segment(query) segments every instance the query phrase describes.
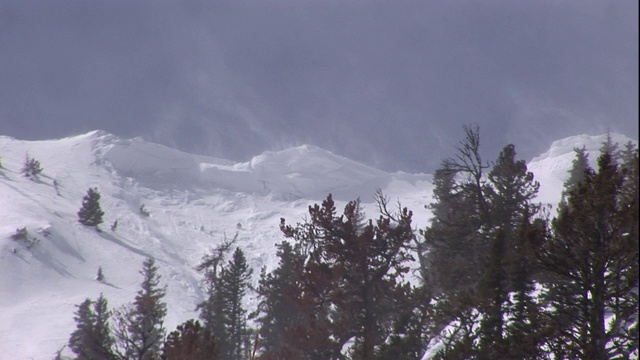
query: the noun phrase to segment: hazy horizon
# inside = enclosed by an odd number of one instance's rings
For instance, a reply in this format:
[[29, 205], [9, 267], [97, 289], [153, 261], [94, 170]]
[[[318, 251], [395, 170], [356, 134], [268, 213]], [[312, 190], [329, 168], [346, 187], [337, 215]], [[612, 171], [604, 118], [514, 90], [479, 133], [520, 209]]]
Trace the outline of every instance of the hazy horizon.
[[520, 158], [528, 160], [546, 150], [553, 140], [579, 134], [596, 135], [608, 130], [638, 139], [638, 3], [633, 1], [458, 1], [400, 1], [396, 2], [324, 1], [115, 1], [95, 3], [2, 0], [0, 10], [0, 135], [33, 140], [63, 137], [99, 129], [127, 138], [137, 136], [185, 151], [243, 161], [262, 152], [307, 143], [388, 171], [432, 172], [444, 157], [451, 156], [466, 124], [480, 126], [485, 161], [492, 161], [504, 144], [515, 143]]

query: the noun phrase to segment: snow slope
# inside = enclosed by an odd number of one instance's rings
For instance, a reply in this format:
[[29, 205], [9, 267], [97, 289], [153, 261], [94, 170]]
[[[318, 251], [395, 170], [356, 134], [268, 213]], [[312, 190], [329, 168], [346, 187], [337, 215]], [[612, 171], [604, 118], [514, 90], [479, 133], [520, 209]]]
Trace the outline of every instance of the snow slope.
[[[537, 200], [541, 202], [555, 206], [560, 198], [563, 188], [563, 184], [568, 177], [568, 171], [572, 166], [572, 162], [575, 158], [575, 154], [574, 149], [584, 147], [589, 155], [589, 162], [591, 167], [597, 170], [597, 160], [600, 148], [607, 138], [606, 134], [594, 136], [585, 135], [583, 134], [555, 141], [546, 152], [532, 159], [528, 164], [529, 171], [533, 172], [537, 181], [541, 184]], [[625, 144], [630, 141], [637, 145], [637, 141], [629, 138], [623, 135], [610, 133], [612, 142], [619, 144], [619, 148], [623, 149]]]
[[[377, 215], [372, 196], [377, 188], [413, 211], [416, 228], [428, 225], [429, 213], [423, 206], [432, 201], [431, 175], [422, 174], [388, 173], [358, 163], [316, 147], [306, 145], [277, 152], [267, 152], [243, 163], [185, 153], [140, 139], [122, 139], [100, 130], [78, 136], [48, 141], [23, 141], [0, 136], [0, 151], [3, 167], [0, 171], [0, 359], [48, 359], [67, 342], [70, 332], [74, 329], [73, 314], [76, 305], [88, 297], [95, 298], [103, 292], [113, 308], [133, 300], [141, 279], [138, 272], [145, 257], [152, 256], [157, 259], [163, 282], [168, 285], [166, 300], [169, 310], [165, 327], [170, 331], [186, 319], [197, 316], [195, 305], [203, 299], [199, 275], [193, 269], [204, 253], [223, 239], [238, 233], [238, 241], [254, 270], [254, 282], [261, 267], [271, 268], [276, 264], [274, 244], [284, 240], [278, 228], [281, 216], [291, 223], [303, 221], [309, 205], [319, 202], [329, 193], [334, 194], [339, 212], [346, 201], [360, 198], [369, 216]], [[573, 147], [585, 145], [588, 150], [597, 150], [605, 136], [591, 137], [582, 135], [555, 142], [548, 152], [532, 160], [530, 167], [542, 184], [540, 201], [556, 203], [573, 157]], [[89, 187], [97, 187], [102, 195], [101, 204], [106, 216], [101, 233], [78, 224], [76, 214]], [[35, 181], [21, 176], [20, 171], [27, 153], [42, 163], [45, 172]], [[26, 227], [31, 237], [40, 242], [29, 250], [25, 244], [11, 238], [18, 228]], [[106, 278], [104, 282], [94, 280], [98, 267], [102, 267]], [[149, 218], [139, 214], [141, 204], [152, 214]], [[247, 306], [255, 305], [255, 295], [249, 294]], [[114, 233], [109, 227], [116, 219], [119, 226]], [[624, 144], [628, 139], [616, 136], [614, 140]], [[58, 184], [59, 196], [53, 184], [54, 179]]]
[[[274, 244], [283, 240], [278, 227], [281, 216], [291, 223], [302, 221], [309, 205], [320, 201], [331, 191], [341, 207], [346, 201], [360, 197], [373, 216], [372, 199], [376, 188], [382, 188], [392, 198], [417, 211], [417, 218], [427, 219], [423, 204], [430, 202], [431, 191], [430, 176], [422, 174], [385, 173], [311, 146], [303, 146], [278, 152], [267, 152], [246, 163], [240, 163], [189, 154], [138, 139], [124, 140], [99, 130], [79, 136], [49, 141], [22, 141], [0, 136], [0, 152], [3, 168], [0, 172], [0, 359], [48, 359], [67, 342], [69, 334], [74, 329], [73, 314], [76, 305], [88, 297], [95, 298], [102, 292], [109, 299], [111, 308], [133, 300], [141, 279], [138, 273], [145, 256], [156, 257], [164, 281], [168, 286], [166, 301], [170, 310], [165, 326], [171, 330], [186, 319], [197, 316], [194, 307], [204, 298], [198, 282], [202, 279], [193, 269], [208, 249], [238, 232], [238, 245], [243, 248], [257, 277], [262, 266], [272, 267], [276, 262]], [[101, 233], [78, 224], [76, 214], [89, 187], [97, 187], [102, 195], [101, 204], [106, 215]], [[44, 172], [35, 182], [20, 175], [26, 152], [43, 164]], [[26, 227], [32, 237], [40, 238], [40, 243], [31, 249], [11, 238], [18, 228]], [[99, 266], [103, 268], [106, 279], [105, 284], [94, 280]], [[138, 210], [143, 204], [152, 216], [142, 216]], [[113, 233], [109, 227], [117, 219], [119, 228]], [[59, 196], [53, 185], [54, 179], [59, 185]], [[249, 307], [256, 299], [248, 298]]]

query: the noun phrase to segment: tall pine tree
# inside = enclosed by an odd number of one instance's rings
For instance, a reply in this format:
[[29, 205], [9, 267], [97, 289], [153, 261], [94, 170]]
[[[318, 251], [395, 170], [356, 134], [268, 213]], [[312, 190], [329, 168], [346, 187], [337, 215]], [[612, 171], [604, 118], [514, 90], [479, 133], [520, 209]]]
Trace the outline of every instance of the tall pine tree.
[[[349, 352], [352, 359], [375, 359], [375, 351], [389, 336], [393, 324], [399, 312], [398, 303], [405, 294], [405, 283], [401, 276], [408, 271], [408, 262], [413, 259], [407, 250], [414, 237], [411, 225], [412, 213], [406, 209], [400, 209], [397, 214], [383, 214], [378, 219], [365, 221], [357, 201], [351, 201], [345, 207], [342, 215], [338, 216], [331, 194], [322, 203], [309, 208], [310, 221], [293, 227], [286, 226], [283, 219], [281, 227], [286, 236], [295, 240], [307, 251], [308, 257], [302, 274], [304, 287], [300, 298], [303, 309], [306, 302], [312, 304], [313, 313], [309, 314], [309, 327], [301, 331], [301, 336], [314, 341], [306, 344], [307, 348], [301, 349], [307, 359], [329, 359], [340, 358], [341, 351], [348, 342], [352, 342]], [[318, 342], [316, 337], [329, 337], [328, 342]]]
[[598, 158], [598, 172], [588, 170], [583, 181], [570, 191], [566, 203], [561, 203], [557, 216], [553, 221], [553, 232], [539, 252], [540, 260], [552, 282], [546, 294], [551, 308], [547, 315], [553, 330], [548, 342], [559, 357], [599, 359], [627, 358], [633, 354], [638, 355], [637, 325], [638, 317], [638, 241], [637, 224], [638, 216], [636, 194], [626, 197], [623, 189], [627, 181], [633, 181], [637, 190], [638, 178], [627, 178], [614, 162], [611, 155], [605, 152]]
[[231, 249], [237, 238], [238, 233], [231, 239], [227, 239], [225, 236], [221, 244], [203, 256], [201, 263], [195, 269], [204, 275], [204, 283], [206, 287], [207, 297], [197, 308], [200, 312], [200, 318], [203, 322], [204, 328], [214, 336], [216, 340], [216, 346], [220, 354], [226, 355], [230, 348], [230, 342], [226, 324], [228, 323], [228, 309], [223, 288], [221, 276], [225, 258], [227, 254]]
[[77, 355], [76, 359], [83, 360], [103, 359], [105, 360], [116, 359], [113, 349], [114, 341], [109, 324], [110, 316], [106, 299], [102, 294], [95, 302], [89, 299], [87, 299], [78, 306], [75, 318], [76, 324], [76, 330], [71, 334], [69, 342], [69, 348]]
[[132, 305], [124, 308], [116, 314], [116, 334], [120, 356], [127, 359], [144, 360], [157, 359], [160, 355], [161, 346], [164, 340], [165, 330], [163, 324], [167, 312], [166, 305], [162, 300], [166, 292], [166, 287], [160, 287], [160, 276], [154, 258], [148, 258], [144, 261], [140, 274], [144, 277], [141, 287]]
[[274, 359], [295, 358], [295, 350], [291, 348], [289, 342], [291, 338], [296, 336], [296, 329], [303, 326], [305, 322], [304, 314], [299, 305], [300, 300], [298, 296], [300, 292], [301, 282], [300, 274], [304, 266], [305, 257], [301, 254], [299, 247], [294, 248], [289, 242], [285, 241], [278, 245], [277, 255], [279, 259], [278, 267], [269, 274], [263, 269], [257, 291], [260, 297], [255, 320], [260, 324], [260, 347], [262, 351], [262, 359]]
[[249, 282], [252, 272], [247, 263], [244, 254], [240, 248], [236, 248], [235, 252], [225, 268], [223, 268], [221, 276], [221, 290], [225, 304], [227, 315], [226, 331], [228, 336], [229, 344], [225, 358], [232, 360], [239, 360], [247, 358], [242, 351], [249, 350], [244, 348], [245, 339], [248, 336], [246, 322], [246, 310], [243, 306], [242, 301], [248, 288]]

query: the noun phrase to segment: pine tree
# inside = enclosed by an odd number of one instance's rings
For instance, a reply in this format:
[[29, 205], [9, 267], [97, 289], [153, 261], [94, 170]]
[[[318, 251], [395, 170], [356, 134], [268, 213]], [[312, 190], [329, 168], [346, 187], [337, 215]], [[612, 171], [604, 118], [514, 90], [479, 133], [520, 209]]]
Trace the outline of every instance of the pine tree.
[[[570, 192], [566, 204], [561, 203], [557, 216], [553, 221], [553, 232], [540, 249], [538, 257], [553, 285], [545, 292], [552, 308], [547, 315], [552, 329], [548, 346], [555, 349], [556, 357], [600, 359], [625, 358], [638, 353], [637, 327], [638, 311], [638, 244], [637, 221], [638, 217], [637, 202], [633, 205], [633, 198], [637, 199], [637, 193], [630, 197], [624, 196], [625, 175], [612, 160], [611, 154], [603, 153], [598, 160], [598, 173], [590, 169], [585, 173], [585, 179]], [[633, 181], [637, 183], [637, 176]]]
[[215, 344], [215, 339], [213, 335], [201, 325], [199, 321], [191, 319], [178, 326], [176, 331], [171, 332], [164, 343], [162, 359], [165, 360], [217, 360], [221, 358]]
[[575, 158], [572, 162], [572, 166], [569, 172], [569, 177], [564, 183], [564, 188], [562, 194], [562, 198], [565, 199], [568, 195], [571, 190], [579, 183], [584, 180], [585, 176], [585, 172], [590, 168], [588, 158], [589, 154], [586, 152], [586, 148], [584, 146], [581, 148], [574, 148]]
[[167, 312], [166, 305], [162, 300], [166, 292], [166, 287], [160, 287], [160, 276], [154, 258], [148, 258], [144, 261], [140, 274], [144, 277], [141, 287], [132, 305], [121, 309], [116, 315], [116, 334], [120, 357], [129, 359], [144, 360], [157, 359], [160, 355], [160, 350], [164, 337], [165, 331], [163, 324]]
[[299, 275], [304, 265], [304, 257], [301, 253], [299, 247], [294, 248], [289, 242], [284, 241], [277, 245], [277, 255], [279, 259], [279, 266], [270, 273], [263, 268], [261, 273], [259, 285], [257, 291], [260, 297], [256, 316], [256, 320], [260, 325], [260, 336], [261, 358], [268, 359], [295, 358], [293, 349], [289, 345], [290, 338], [296, 336], [296, 329], [304, 325], [305, 321], [303, 310], [299, 308], [300, 283], [301, 279]]
[[620, 156], [619, 144], [614, 142], [611, 136], [610, 131], [607, 131], [606, 138], [601, 144], [599, 151], [602, 154], [609, 154], [610, 157], [613, 164], [617, 165], [619, 164]]
[[216, 339], [216, 346], [220, 354], [227, 354], [230, 347], [230, 343], [229, 336], [226, 325], [228, 322], [228, 307], [225, 299], [221, 277], [222, 270], [226, 254], [230, 251], [238, 236], [237, 232], [236, 235], [231, 239], [224, 238], [221, 244], [204, 256], [201, 262], [195, 269], [203, 274], [208, 298], [197, 306], [200, 311], [200, 317], [206, 330], [210, 332]]
[[244, 254], [240, 248], [236, 248], [232, 258], [228, 263], [227, 267], [223, 269], [221, 276], [221, 291], [228, 311], [226, 328], [229, 341], [228, 353], [226, 358], [233, 360], [239, 360], [243, 359], [243, 346], [246, 335], [246, 311], [242, 304], [242, 300], [246, 293], [252, 272], [247, 263]]
[[[302, 274], [304, 287], [300, 299], [300, 308], [305, 309], [307, 301], [314, 313], [306, 314], [309, 326], [301, 331], [300, 336], [310, 340], [306, 348], [300, 348], [306, 358], [319, 358], [330, 359], [339, 358], [342, 347], [350, 340], [354, 341], [349, 352], [352, 359], [369, 359], [374, 357], [376, 347], [380, 346], [388, 336], [399, 312], [397, 300], [405, 295], [405, 285], [400, 277], [408, 271], [407, 263], [413, 259], [407, 250], [414, 237], [411, 223], [412, 213], [405, 208], [393, 214], [383, 213], [378, 219], [365, 221], [357, 200], [347, 203], [341, 216], [337, 215], [332, 198], [330, 194], [323, 203], [309, 208], [310, 220], [295, 227], [287, 226], [282, 219], [281, 228], [285, 236], [293, 239], [308, 251], [308, 257]], [[325, 342], [320, 342], [320, 337], [325, 337]]]
[[25, 156], [25, 161], [23, 167], [21, 171], [26, 177], [31, 177], [36, 178], [43, 170], [40, 161], [36, 160], [33, 158], [29, 157], [28, 152]]
[[86, 226], [91, 226], [96, 227], [103, 222], [103, 217], [104, 213], [101, 209], [100, 204], [100, 194], [96, 188], [90, 188], [85, 196], [84, 196], [81, 209], [78, 212], [79, 222]]
[[[519, 248], [527, 245], [526, 240], [518, 237], [523, 234], [517, 231], [518, 227], [530, 221], [530, 217], [538, 211], [539, 207], [531, 203], [538, 191], [539, 186], [523, 160], [516, 160], [515, 146], [511, 144], [504, 147], [488, 175], [488, 181], [483, 189], [487, 203], [488, 214], [482, 226], [482, 233], [488, 235], [490, 246], [487, 265], [480, 288], [482, 299], [481, 306], [484, 316], [480, 330], [481, 336], [480, 353], [491, 358], [508, 355], [509, 343], [505, 339], [508, 324], [505, 323], [511, 303], [508, 295], [514, 287], [514, 280], [517, 280], [515, 286], [521, 291], [520, 295], [526, 296], [526, 289], [533, 287], [532, 268], [513, 268], [515, 263], [527, 262], [532, 264], [533, 255]], [[512, 279], [513, 270], [518, 270], [519, 279]], [[515, 308], [521, 308], [524, 304], [517, 304]], [[515, 301], [526, 300], [522, 296]], [[529, 301], [527, 307], [534, 306]]]
[[92, 355], [91, 351], [93, 340], [92, 336], [93, 336], [94, 321], [95, 316], [91, 310], [92, 300], [87, 299], [79, 305], [74, 318], [76, 325], [76, 330], [71, 335], [69, 342], [69, 347], [77, 356], [77, 360], [85, 360], [92, 359]]
[[100, 265], [97, 271], [96, 280], [100, 282], [103, 282], [105, 279], [102, 267]]
[[425, 287], [432, 291], [437, 309], [435, 321], [436, 332], [441, 332], [448, 326], [453, 326], [455, 330], [445, 337], [445, 347], [439, 356], [443, 359], [472, 358], [475, 354], [474, 344], [478, 343], [478, 304], [484, 300], [479, 290], [487, 267], [491, 242], [490, 233], [486, 231], [490, 219], [490, 205], [486, 196], [487, 177], [484, 172], [489, 166], [483, 163], [480, 153], [480, 137], [478, 128], [465, 127], [465, 137], [457, 148], [457, 155], [444, 161], [441, 168], [437, 170], [434, 176], [434, 202], [428, 206], [433, 212], [430, 226], [422, 232], [424, 238], [421, 251], [425, 259], [421, 265]]
[[114, 340], [112, 336], [109, 321], [111, 314], [108, 310], [106, 298], [101, 294], [99, 298], [94, 302], [88, 298], [79, 305], [75, 317], [76, 325], [76, 329], [71, 335], [69, 342], [69, 347], [77, 356], [77, 360], [102, 359], [108, 360], [116, 358], [113, 351]]
[[482, 163], [479, 147], [480, 141], [478, 128], [465, 128], [466, 136], [459, 146], [456, 157], [445, 160], [441, 168], [436, 171], [434, 178], [434, 202], [428, 206], [433, 212], [432, 224], [423, 233], [424, 238], [423, 251], [427, 254], [422, 269], [425, 274], [423, 278], [437, 296], [462, 299], [471, 296], [479, 280], [488, 249], [487, 239], [478, 238], [478, 231], [487, 217], [487, 202], [483, 190], [486, 181], [484, 171], [488, 166]]
[[[458, 148], [458, 156], [445, 161], [434, 177], [434, 203], [430, 205], [433, 215], [430, 226], [423, 232], [424, 240], [420, 247], [422, 278], [434, 293], [437, 308], [435, 322], [437, 333], [448, 326], [453, 329], [445, 338], [445, 347], [439, 357], [443, 359], [468, 358], [487, 358], [535, 356], [515, 349], [518, 345], [511, 345], [511, 341], [534, 327], [517, 327], [511, 319], [522, 318], [525, 324], [535, 323], [534, 315], [539, 305], [531, 297], [536, 269], [532, 249], [539, 243], [538, 231], [544, 232], [544, 222], [533, 225], [532, 220], [541, 207], [532, 203], [539, 187], [523, 160], [516, 160], [515, 145], [508, 145], [503, 148], [489, 173], [485, 176], [483, 171], [489, 167], [481, 162], [478, 128], [466, 128], [466, 137]], [[539, 339], [527, 351], [535, 352]]]

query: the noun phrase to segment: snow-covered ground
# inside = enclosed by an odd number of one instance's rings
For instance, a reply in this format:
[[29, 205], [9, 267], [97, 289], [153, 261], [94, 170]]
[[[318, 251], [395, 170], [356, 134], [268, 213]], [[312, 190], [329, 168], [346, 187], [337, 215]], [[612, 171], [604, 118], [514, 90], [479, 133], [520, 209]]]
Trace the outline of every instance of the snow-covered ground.
[[[368, 215], [377, 215], [372, 196], [377, 188], [413, 211], [416, 228], [428, 225], [429, 211], [423, 207], [432, 201], [431, 176], [426, 174], [387, 173], [336, 155], [322, 149], [307, 145], [276, 152], [266, 152], [244, 163], [190, 154], [138, 139], [123, 139], [101, 131], [94, 131], [83, 135], [49, 141], [23, 141], [0, 136], [0, 155], [3, 167], [0, 171], [0, 359], [51, 359], [56, 351], [65, 345], [74, 326], [73, 315], [76, 305], [88, 297], [95, 298], [104, 293], [113, 308], [133, 300], [141, 279], [138, 272], [145, 257], [155, 257], [160, 267], [163, 282], [168, 285], [166, 300], [169, 311], [165, 326], [170, 332], [178, 324], [197, 315], [193, 308], [203, 299], [199, 274], [193, 269], [207, 250], [238, 233], [238, 245], [244, 250], [254, 271], [255, 282], [261, 267], [272, 268], [277, 262], [274, 245], [283, 240], [278, 227], [281, 216], [292, 224], [304, 220], [308, 206], [323, 200], [331, 192], [340, 210], [346, 201], [360, 198]], [[593, 163], [604, 136], [580, 135], [555, 142], [547, 152], [532, 160], [529, 166], [541, 183], [540, 201], [556, 204], [573, 157], [573, 148], [586, 145]], [[105, 214], [101, 232], [82, 226], [76, 219], [85, 191], [95, 186], [102, 195], [101, 204]], [[37, 180], [28, 179], [20, 173], [26, 153], [41, 162], [44, 170]], [[32, 249], [10, 237], [25, 226], [31, 238], [40, 239]], [[102, 283], [95, 280], [98, 267], [102, 267], [106, 279]], [[628, 138], [614, 134], [614, 142], [627, 143]], [[150, 217], [143, 216], [139, 210], [142, 204], [151, 213]], [[255, 304], [255, 295], [249, 294], [247, 301], [249, 308]], [[115, 232], [109, 228], [117, 220], [118, 226]], [[58, 185], [59, 196], [54, 185], [54, 179]]]

